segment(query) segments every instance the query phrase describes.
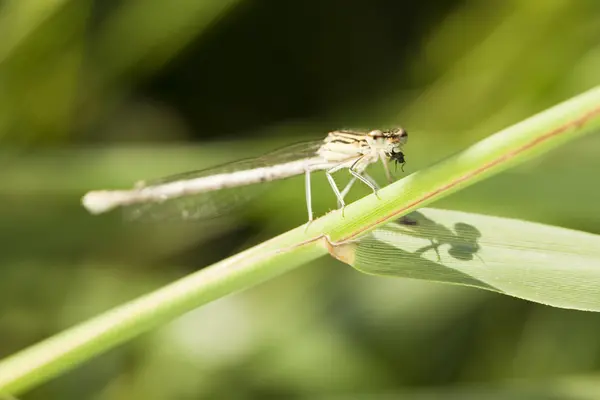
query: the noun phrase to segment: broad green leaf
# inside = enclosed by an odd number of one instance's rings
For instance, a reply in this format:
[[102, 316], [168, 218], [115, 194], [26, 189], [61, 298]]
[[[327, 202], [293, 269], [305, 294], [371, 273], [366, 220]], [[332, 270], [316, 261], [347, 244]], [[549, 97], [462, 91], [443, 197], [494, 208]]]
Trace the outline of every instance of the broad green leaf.
[[335, 246], [332, 251], [336, 257], [365, 273], [377, 275], [412, 278], [477, 287], [552, 306], [591, 311], [600, 311], [600, 236], [578, 231], [524, 221], [462, 212], [433, 209], [421, 209], [397, 221], [385, 225], [354, 242]]

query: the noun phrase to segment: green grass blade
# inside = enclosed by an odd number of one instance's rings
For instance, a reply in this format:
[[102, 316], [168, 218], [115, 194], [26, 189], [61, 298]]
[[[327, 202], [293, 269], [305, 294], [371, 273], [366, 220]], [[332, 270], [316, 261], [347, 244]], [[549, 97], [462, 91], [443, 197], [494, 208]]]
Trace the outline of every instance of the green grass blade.
[[382, 225], [464, 187], [557, 147], [584, 134], [600, 128], [600, 86], [487, 138], [462, 152], [435, 165], [412, 175], [381, 190], [378, 197], [370, 195], [348, 206], [343, 217], [340, 212], [333, 212], [313, 222], [308, 229], [300, 227], [218, 263], [163, 288], [90, 320], [10, 357], [0, 363], [0, 394], [20, 393], [147, 330], [165, 323], [190, 310], [231, 293], [242, 290], [274, 277], [324, 254], [331, 245], [354, 239]]
[[335, 252], [340, 258], [362, 272], [377, 275], [412, 278], [477, 287], [552, 306], [591, 311], [600, 311], [600, 236], [578, 231], [518, 220], [462, 212], [424, 208], [410, 214], [401, 221], [390, 223], [373, 231], [359, 240], [336, 247]]
[[[431, 203], [458, 190], [543, 154], [583, 135], [600, 130], [600, 86], [505, 129], [426, 169], [417, 172], [379, 191], [380, 202], [375, 196], [369, 196], [355, 203], [346, 209], [346, 221], [335, 226], [330, 233], [331, 241], [340, 242], [352, 239], [378, 226]], [[410, 163], [410, 140], [406, 150], [408, 160]]]
[[0, 394], [17, 394], [42, 382], [153, 327], [160, 325], [201, 305], [224, 296], [252, 286], [286, 272], [328, 252], [315, 240], [294, 246], [298, 239], [303, 234], [304, 228], [299, 228], [236, 255], [142, 297], [116, 308], [80, 325], [56, 335], [0, 362]]

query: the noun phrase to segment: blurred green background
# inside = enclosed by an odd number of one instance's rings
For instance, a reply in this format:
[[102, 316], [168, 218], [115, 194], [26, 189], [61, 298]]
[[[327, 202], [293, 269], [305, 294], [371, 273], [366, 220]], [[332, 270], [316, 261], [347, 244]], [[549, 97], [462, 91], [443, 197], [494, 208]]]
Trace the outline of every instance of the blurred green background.
[[[600, 83], [600, 2], [593, 0], [439, 0], [424, 2], [384, 0], [279, 1], [275, 0], [131, 0], [127, 2], [78, 0], [5, 0], [0, 3], [0, 125], [0, 357], [4, 357], [86, 319], [305, 222], [303, 178], [284, 181], [237, 213], [209, 221], [126, 224], [118, 212], [93, 218], [78, 204], [82, 194], [91, 189], [130, 187], [135, 181], [209, 166], [263, 153], [289, 143], [322, 138], [327, 131], [339, 128], [376, 128], [402, 125], [409, 133], [406, 174], [421, 169], [496, 131]], [[24, 399], [94, 399], [307, 398], [600, 399], [600, 315], [556, 309], [478, 290], [417, 281], [368, 277], [334, 260], [323, 259], [266, 284], [210, 304], [95, 359], [20, 397]], [[592, 136], [449, 197], [433, 206], [523, 219], [600, 233], [599, 136]], [[315, 209], [320, 215], [336, 206], [323, 176], [314, 177]], [[357, 186], [351, 197], [355, 199], [369, 192]]]

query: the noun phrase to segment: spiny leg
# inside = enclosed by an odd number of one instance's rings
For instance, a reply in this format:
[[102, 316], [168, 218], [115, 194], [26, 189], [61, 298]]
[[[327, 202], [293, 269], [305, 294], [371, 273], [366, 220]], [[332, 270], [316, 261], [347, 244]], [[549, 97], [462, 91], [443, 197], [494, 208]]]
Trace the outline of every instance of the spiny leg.
[[306, 170], [305, 173], [305, 190], [306, 202], [308, 214], [308, 223], [312, 222], [313, 218], [312, 202], [311, 189], [311, 183], [310, 170]]
[[389, 169], [389, 165], [386, 158], [384, 157], [380, 157], [386, 176], [388, 183], [392, 183], [394, 180], [394, 179]]
[[334, 171], [340, 168], [335, 167], [331, 169], [326, 171], [325, 172], [326, 176], [329, 183], [337, 198], [338, 202], [338, 204], [341, 204], [342, 216], [344, 216], [344, 213], [345, 203], [343, 198], [336, 183], [331, 174], [332, 172], [330, 171], [334, 170]]
[[[353, 185], [356, 181], [357, 178], [353, 177], [351, 179], [341, 193], [342, 198], [346, 198], [345, 197], [348, 193]], [[341, 206], [338, 202], [338, 207]]]
[[380, 189], [379, 185], [377, 183], [369, 174], [364, 171], [362, 172], [362, 176], [369, 180], [376, 188], [378, 190]]
[[352, 169], [349, 169], [349, 172], [356, 178], [371, 188], [375, 195], [379, 198], [378, 193], [378, 189], [376, 185], [358, 172]]
[[[344, 188], [341, 193], [341, 197], [344, 198], [347, 194], [355, 182], [357, 178], [353, 177], [351, 179]], [[362, 160], [364, 156], [361, 156], [355, 160], [351, 166], [350, 169], [352, 169]], [[342, 168], [342, 165], [335, 167], [335, 170], [338, 170]], [[330, 174], [331, 173], [335, 171], [329, 170]], [[338, 201], [338, 206], [339, 208], [340, 204]]]
[[[344, 199], [357, 179], [354, 175], [342, 191], [341, 194]], [[379, 190], [379, 187], [376, 182], [370, 175], [363, 171], [362, 176], [370, 181], [372, 185], [376, 187], [377, 190]]]

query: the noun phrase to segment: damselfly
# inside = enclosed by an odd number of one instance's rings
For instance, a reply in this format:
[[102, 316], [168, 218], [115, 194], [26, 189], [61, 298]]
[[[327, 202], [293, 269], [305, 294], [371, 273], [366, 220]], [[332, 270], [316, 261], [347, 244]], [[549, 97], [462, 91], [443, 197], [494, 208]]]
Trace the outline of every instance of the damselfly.
[[[338, 206], [345, 207], [344, 199], [354, 183], [359, 180], [376, 193], [379, 187], [365, 170], [371, 164], [381, 161], [389, 182], [393, 181], [389, 169], [389, 162], [405, 164], [402, 148], [409, 136], [403, 128], [397, 128], [390, 130], [374, 130], [367, 132], [341, 130], [330, 132], [324, 140], [295, 145], [253, 160], [248, 160], [207, 170], [189, 172], [168, 177], [152, 182], [140, 182], [131, 190], [105, 190], [88, 192], [82, 199], [83, 206], [93, 214], [103, 213], [118, 207], [132, 208], [135, 216], [193, 197], [193, 201], [177, 208], [182, 218], [193, 218], [206, 214], [194, 211], [211, 199], [211, 193], [231, 188], [238, 188], [257, 183], [267, 182], [304, 174], [306, 199], [309, 221], [313, 220], [311, 185], [311, 172], [323, 170], [332, 189], [338, 200]], [[350, 180], [341, 192], [335, 181], [332, 174], [346, 168], [352, 176]], [[211, 209], [230, 204], [226, 201], [214, 201]]]

